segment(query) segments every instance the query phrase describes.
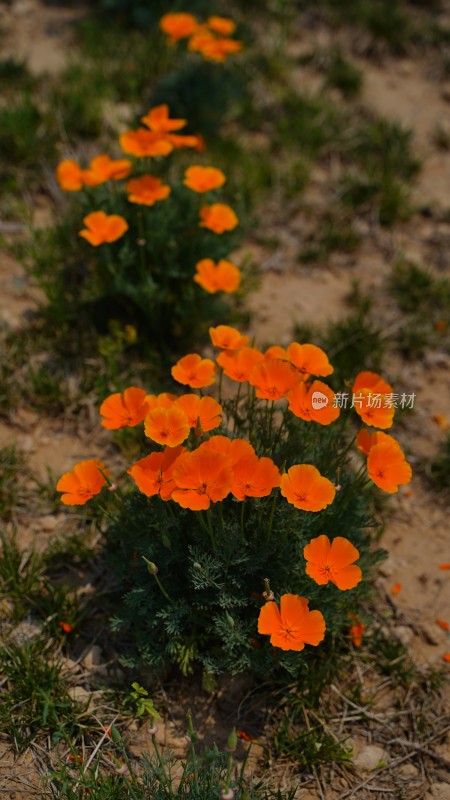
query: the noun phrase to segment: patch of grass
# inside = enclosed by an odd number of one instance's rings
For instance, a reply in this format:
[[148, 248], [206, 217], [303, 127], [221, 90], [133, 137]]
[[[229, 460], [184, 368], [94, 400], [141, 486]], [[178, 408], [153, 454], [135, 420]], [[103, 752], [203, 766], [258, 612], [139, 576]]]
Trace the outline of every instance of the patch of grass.
[[28, 474], [24, 458], [18, 451], [14, 445], [0, 449], [0, 518], [5, 522], [12, 520], [16, 514], [18, 509], [23, 508], [25, 501], [23, 486], [21, 486], [21, 478], [23, 479], [24, 473]]
[[349, 253], [354, 251], [358, 246], [360, 242], [360, 235], [352, 228], [351, 220], [342, 216], [342, 214], [334, 214], [330, 212], [325, 215], [319, 223], [316, 230], [307, 238], [305, 246], [298, 254], [298, 260], [302, 263], [310, 263], [326, 260], [332, 252], [336, 251]]
[[450, 433], [447, 433], [446, 437], [442, 443], [438, 452], [431, 463], [430, 468], [430, 475], [432, 483], [437, 489], [448, 493], [450, 490]]
[[421, 165], [412, 152], [412, 133], [397, 123], [380, 118], [361, 121], [349, 131], [342, 147], [342, 155], [349, 165], [349, 171], [340, 183], [339, 190], [344, 205], [351, 209], [363, 209], [377, 203], [380, 224], [390, 225], [399, 220], [407, 219], [412, 211], [409, 201], [409, 192], [408, 185], [416, 176]]
[[0, 151], [3, 155], [0, 167], [2, 176], [11, 174], [11, 170], [20, 167], [29, 167], [41, 160], [49, 160], [53, 157], [55, 138], [49, 135], [43, 115], [30, 95], [25, 93], [6, 106], [0, 109]]
[[46, 572], [46, 558], [35, 551], [23, 552], [18, 548], [15, 537], [3, 534], [1, 538], [0, 563], [0, 596], [7, 599], [10, 605], [10, 616], [13, 623], [18, 623], [30, 614], [48, 635], [59, 639], [61, 635], [60, 621], [74, 623], [77, 616], [77, 604], [75, 599], [69, 592], [67, 586], [57, 584]]
[[400, 123], [382, 118], [375, 118], [362, 124], [355, 136], [351, 146], [351, 156], [370, 175], [375, 176], [380, 170], [383, 176], [394, 175], [406, 181], [412, 180], [417, 174], [421, 163], [412, 155], [412, 131], [403, 127]]
[[420, 315], [414, 314], [407, 317], [398, 332], [396, 339], [396, 346], [398, 350], [405, 358], [414, 359], [420, 358], [433, 343], [433, 334], [428, 321], [423, 319]]
[[370, 319], [364, 312], [356, 310], [340, 321], [329, 325], [323, 337], [323, 345], [334, 367], [333, 379], [340, 382], [339, 390], [342, 391], [342, 380], [354, 378], [357, 373], [363, 370], [371, 370], [377, 372], [381, 369], [383, 358], [386, 348], [386, 341], [382, 331]]
[[25, 61], [20, 61], [11, 56], [0, 60], [0, 86], [3, 93], [7, 94], [26, 89], [30, 90], [34, 85], [35, 81], [29, 72]]
[[340, 110], [324, 96], [311, 96], [288, 90], [281, 103], [275, 123], [277, 136], [274, 142], [274, 153], [278, 151], [280, 146], [299, 147], [304, 154], [310, 158], [316, 159], [334, 146], [336, 142], [342, 138], [343, 131], [348, 122], [346, 113]]
[[[131, 29], [110, 18], [93, 15], [79, 22], [75, 31], [78, 50], [74, 66], [81, 71], [83, 84], [92, 81], [101, 88], [101, 94], [114, 102], [125, 102], [131, 105], [131, 113], [150, 92], [158, 77], [166, 72], [172, 59], [171, 49], [167, 47], [163, 36], [156, 26], [148, 30]], [[92, 93], [88, 90], [87, 96], [91, 99]]]
[[373, 631], [370, 641], [370, 652], [375, 656], [377, 667], [381, 674], [389, 677], [394, 685], [409, 685], [416, 675], [417, 669], [408, 652], [404, 645], [397, 639], [384, 633], [378, 627]]
[[312, 3], [315, 10], [320, 9], [325, 12], [330, 23], [335, 26], [349, 25], [355, 25], [365, 28], [374, 38], [386, 44], [393, 53], [398, 54], [404, 53], [407, 46], [416, 35], [417, 29], [410, 17], [406, 13], [400, 0], [339, 0], [339, 4], [332, 0], [322, 0], [318, 3]]
[[0, 564], [0, 598], [8, 600], [11, 610], [11, 618], [16, 623], [23, 619], [27, 612], [29, 607], [27, 599], [37, 590], [42, 573], [42, 559], [35, 552], [25, 555], [19, 551], [14, 537], [7, 536], [3, 533], [1, 537]]
[[55, 660], [55, 655], [47, 641], [38, 637], [23, 644], [11, 643], [0, 649], [0, 673], [5, 679], [2, 688], [2, 702], [0, 706], [0, 726], [3, 734], [9, 738], [19, 752], [24, 751], [35, 738], [50, 736], [54, 744], [60, 739], [70, 739], [75, 745], [80, 735], [79, 717], [86, 711], [86, 706], [72, 700], [68, 692], [68, 684], [61, 674], [61, 664]]
[[446, 278], [437, 278], [428, 270], [411, 261], [400, 260], [394, 265], [389, 283], [390, 290], [401, 310], [410, 313], [420, 311], [435, 312], [439, 315], [448, 315], [450, 311], [450, 281]]
[[325, 84], [327, 88], [332, 88], [339, 89], [346, 98], [353, 98], [361, 92], [363, 81], [363, 75], [362, 71], [346, 59], [341, 49], [337, 47], [332, 49], [325, 70], [326, 79]]

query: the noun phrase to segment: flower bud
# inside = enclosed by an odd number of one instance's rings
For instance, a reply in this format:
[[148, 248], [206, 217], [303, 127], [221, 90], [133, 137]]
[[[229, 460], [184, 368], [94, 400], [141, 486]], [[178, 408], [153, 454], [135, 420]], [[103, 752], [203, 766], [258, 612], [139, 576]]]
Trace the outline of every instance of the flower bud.
[[226, 749], [229, 752], [234, 752], [236, 749], [238, 743], [238, 739], [235, 727], [234, 726], [227, 740]]
[[157, 575], [158, 571], [159, 571], [157, 566], [154, 562], [150, 561], [144, 556], [143, 557], [143, 558], [147, 565], [147, 569], [150, 575], [155, 576]]
[[121, 741], [121, 735], [119, 731], [116, 727], [117, 726], [112, 725], [110, 729], [111, 733], [111, 737], [112, 741], [117, 743], [117, 742]]
[[154, 723], [152, 719], [152, 725], [147, 726], [146, 731], [149, 735], [155, 735], [159, 729], [157, 724]]
[[233, 800], [233, 799], [235, 795], [234, 790], [230, 787], [227, 788], [222, 790], [221, 795], [221, 800]]
[[235, 622], [234, 620], [229, 613], [225, 611], [225, 615], [228, 626], [232, 629], [235, 627]]

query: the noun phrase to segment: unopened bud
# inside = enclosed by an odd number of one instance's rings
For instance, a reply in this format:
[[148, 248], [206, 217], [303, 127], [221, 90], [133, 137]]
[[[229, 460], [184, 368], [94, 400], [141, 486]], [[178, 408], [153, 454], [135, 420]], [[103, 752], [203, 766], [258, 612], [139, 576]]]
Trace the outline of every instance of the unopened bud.
[[229, 612], [225, 612], [225, 615], [228, 626], [232, 629], [235, 627], [235, 622], [232, 616], [227, 613]]
[[193, 567], [195, 570], [203, 572], [203, 568], [201, 564], [197, 562], [194, 562], [193, 565]]
[[263, 598], [264, 597], [267, 602], [275, 600], [274, 599], [274, 594], [271, 590], [270, 593], [264, 592], [262, 594]]
[[124, 775], [128, 773], [129, 771], [127, 764], [123, 762], [121, 762], [115, 759], [115, 773], [120, 775]]
[[172, 549], [172, 545], [170, 540], [167, 534], [166, 533], [162, 533], [161, 537], [161, 541], [164, 546], [168, 549], [170, 550]]
[[110, 729], [111, 733], [111, 737], [112, 741], [117, 743], [117, 742], [121, 741], [121, 735], [118, 729], [113, 725], [112, 725]]
[[234, 752], [236, 749], [238, 743], [238, 739], [235, 727], [234, 726], [227, 740], [226, 749], [229, 752]]
[[150, 575], [154, 576], [158, 574], [158, 569], [157, 565], [153, 562], [149, 561], [145, 556], [143, 556], [143, 560], [145, 561], [147, 565], [147, 569]]
[[222, 790], [221, 795], [221, 800], [233, 800], [235, 795], [234, 790], [230, 787], [227, 788]]
[[151, 726], [147, 726], [146, 731], [149, 735], [153, 735], [152, 736], [156, 734], [158, 730], [158, 725], [153, 722], [153, 723]]
[[108, 491], [113, 492], [117, 490], [118, 486], [118, 484], [117, 483], [113, 483], [108, 487]]

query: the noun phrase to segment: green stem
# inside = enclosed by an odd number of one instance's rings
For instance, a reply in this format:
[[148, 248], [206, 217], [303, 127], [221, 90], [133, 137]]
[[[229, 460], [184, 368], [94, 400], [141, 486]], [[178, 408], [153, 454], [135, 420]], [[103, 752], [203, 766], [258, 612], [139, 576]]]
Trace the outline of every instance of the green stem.
[[160, 580], [157, 575], [154, 575], [156, 581], [162, 593], [165, 597], [170, 603], [173, 603], [173, 601], [163, 586]]
[[272, 532], [272, 528], [273, 524], [274, 514], [278, 498], [278, 493], [275, 489], [275, 491], [272, 503], [270, 516], [269, 521], [266, 538], [269, 539]]
[[245, 510], [245, 496], [243, 502], [242, 500], [241, 511], [240, 520], [241, 534], [243, 541], [245, 538], [245, 530], [244, 526]]

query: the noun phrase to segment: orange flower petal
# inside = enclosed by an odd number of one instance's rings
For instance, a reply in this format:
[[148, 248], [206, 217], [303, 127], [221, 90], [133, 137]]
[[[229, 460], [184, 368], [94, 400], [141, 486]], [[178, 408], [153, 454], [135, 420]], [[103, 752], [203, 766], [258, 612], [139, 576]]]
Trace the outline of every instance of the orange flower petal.
[[145, 390], [135, 387], [129, 387], [123, 393], [114, 393], [104, 400], [100, 407], [100, 413], [104, 418], [101, 424], [106, 428], [112, 430], [130, 426], [135, 426], [143, 421], [149, 410], [146, 401], [146, 394]]
[[212, 259], [204, 259], [196, 264], [196, 272], [194, 279], [204, 290], [212, 294], [218, 291], [223, 291], [227, 293], [233, 293], [238, 287], [241, 280], [241, 274], [239, 269], [232, 263], [223, 259], [216, 264]]
[[222, 234], [225, 232], [233, 230], [239, 223], [239, 219], [233, 209], [227, 205], [217, 203], [207, 206], [203, 206], [200, 210], [200, 226], [208, 229], [217, 234]]
[[63, 474], [59, 480], [56, 487], [57, 491], [63, 492], [61, 498], [61, 502], [67, 505], [82, 505], [99, 493], [107, 481], [101, 470], [106, 474], [109, 474], [104, 465], [99, 459], [88, 459], [75, 465], [72, 471]]
[[236, 329], [230, 326], [224, 325], [220, 325], [216, 327], [210, 327], [209, 330], [210, 337], [213, 345], [221, 349], [233, 351], [242, 349], [249, 341], [249, 337], [243, 335]]
[[304, 510], [317, 512], [323, 509], [333, 501], [335, 494], [335, 488], [331, 482], [327, 478], [323, 477], [315, 467], [311, 465], [295, 465], [288, 470], [288, 472], [281, 476], [281, 494], [292, 504], [297, 508]]
[[220, 187], [225, 183], [226, 179], [225, 175], [221, 170], [211, 166], [202, 166], [194, 165], [187, 168], [185, 172], [183, 183], [192, 190], [199, 193], [203, 193]]
[[152, 440], [169, 447], [175, 447], [185, 441], [189, 434], [189, 424], [186, 414], [179, 408], [172, 406], [169, 408], [157, 407], [148, 414], [145, 419], [145, 434]]
[[214, 384], [216, 377], [216, 366], [212, 360], [204, 358], [197, 354], [188, 354], [180, 359], [177, 363], [171, 370], [171, 374], [176, 381], [185, 385], [189, 385], [192, 388], [201, 388]]
[[289, 359], [299, 372], [303, 374], [310, 374], [325, 377], [329, 375], [334, 371], [325, 352], [318, 346], [311, 344], [299, 344], [295, 342], [289, 345], [287, 352]]
[[128, 198], [129, 202], [149, 206], [153, 206], [156, 202], [161, 201], [167, 198], [171, 191], [171, 187], [164, 184], [160, 179], [150, 175], [145, 175], [131, 180], [127, 183], [126, 187], [129, 194]]

